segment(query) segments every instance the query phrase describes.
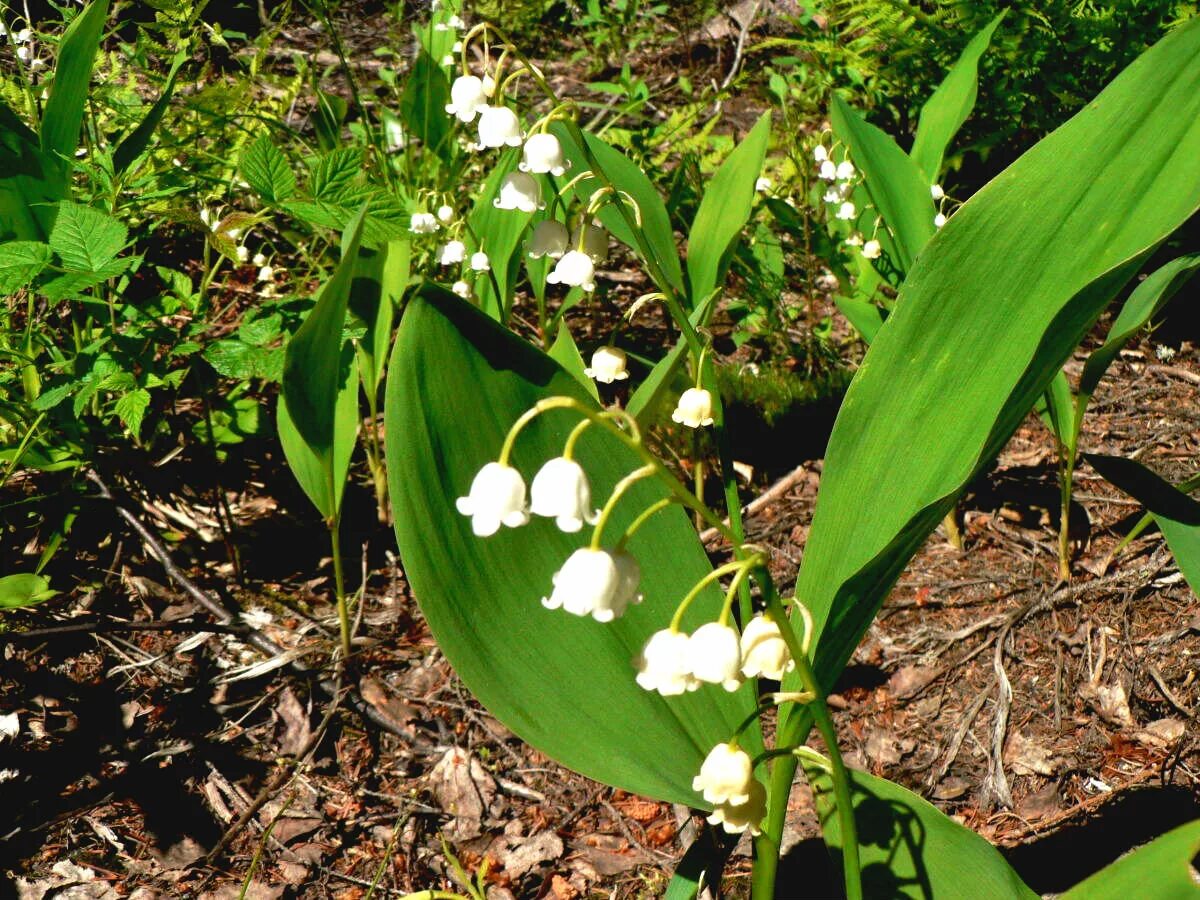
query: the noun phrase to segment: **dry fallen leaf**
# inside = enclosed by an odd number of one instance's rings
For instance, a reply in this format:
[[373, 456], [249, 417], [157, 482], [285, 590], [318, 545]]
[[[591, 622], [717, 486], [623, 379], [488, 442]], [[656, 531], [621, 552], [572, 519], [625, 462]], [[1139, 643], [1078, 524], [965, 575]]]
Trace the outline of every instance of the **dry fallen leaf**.
[[1004, 749], [1004, 762], [1010, 766], [1016, 775], [1033, 775], [1052, 776], [1061, 768], [1062, 760], [1054, 755], [1047, 747], [1028, 738], [1019, 729], [1012, 729]]
[[278, 717], [276, 732], [279, 749], [281, 754], [294, 757], [298, 756], [305, 751], [312, 734], [309, 716], [290, 687], [282, 691], [275, 711]]
[[1099, 685], [1086, 682], [1079, 689], [1080, 696], [1091, 705], [1103, 719], [1111, 724], [1121, 727], [1132, 726], [1133, 720], [1124, 686], [1119, 682], [1109, 685]]
[[500, 860], [506, 873], [514, 879], [519, 879], [539, 865], [557, 859], [562, 856], [564, 849], [562, 840], [555, 832], [547, 830], [519, 843], [512, 849], [501, 853]]
[[496, 785], [492, 777], [477, 759], [464, 749], [455, 747], [446, 751], [427, 776], [431, 791], [440, 808], [453, 818], [444, 829], [447, 839], [455, 842], [479, 836], [482, 832], [482, 821], [495, 799]]

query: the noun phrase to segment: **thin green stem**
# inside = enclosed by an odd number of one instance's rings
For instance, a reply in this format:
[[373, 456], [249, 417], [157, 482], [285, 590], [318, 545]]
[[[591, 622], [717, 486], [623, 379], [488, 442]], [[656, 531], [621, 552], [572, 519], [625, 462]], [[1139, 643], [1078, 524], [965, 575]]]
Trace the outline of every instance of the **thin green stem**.
[[677, 632], [681, 630], [682, 619], [690, 605], [707, 585], [726, 575], [752, 566], [756, 561], [736, 560], [718, 567], [705, 575], [697, 582], [679, 604], [670, 624], [670, 630]]
[[596, 550], [600, 548], [603, 531], [612, 513], [623, 495], [639, 480], [657, 474], [652, 466], [644, 466], [623, 477], [615, 486], [608, 500], [602, 509], [593, 530], [589, 549]]
[[343, 660], [348, 660], [351, 654], [351, 625], [345, 591], [344, 571], [340, 545], [340, 515], [329, 526], [329, 531], [331, 542], [331, 549], [335, 583], [335, 595], [343, 656]]
[[643, 524], [650, 519], [653, 515], [677, 502], [675, 498], [663, 498], [653, 504], [637, 516], [627, 528], [615, 546], [617, 552], [624, 550], [626, 544]]

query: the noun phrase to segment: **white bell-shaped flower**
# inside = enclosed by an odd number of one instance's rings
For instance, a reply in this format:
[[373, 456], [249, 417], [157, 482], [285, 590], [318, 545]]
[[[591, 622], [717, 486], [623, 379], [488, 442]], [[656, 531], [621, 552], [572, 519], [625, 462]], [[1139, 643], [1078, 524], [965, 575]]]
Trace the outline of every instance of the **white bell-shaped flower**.
[[557, 176], [563, 175], [570, 164], [565, 160], [561, 144], [557, 137], [548, 133], [538, 133], [530, 136], [525, 142], [523, 150], [522, 160], [519, 164], [519, 169], [524, 172], [544, 174], [548, 173]]
[[728, 691], [736, 691], [742, 683], [741, 667], [742, 663], [739, 636], [736, 630], [719, 622], [710, 622], [700, 627], [690, 637], [688, 650], [693, 675], [702, 682], [720, 684]]
[[697, 776], [693, 780], [693, 790], [701, 792], [707, 802], [715, 804], [742, 804], [749, 800], [753, 782], [753, 761], [744, 750], [728, 743], [720, 743], [715, 746], [706, 757]]
[[740, 643], [742, 659], [741, 673], [748, 678], [762, 677], [780, 681], [785, 674], [796, 667], [781, 633], [780, 625], [767, 615], [760, 615], [751, 619], [741, 634]]
[[769, 191], [773, 183], [769, 177], [761, 176], [755, 180], [755, 190], [758, 192], [765, 192]]
[[569, 242], [569, 236], [566, 226], [562, 223], [555, 220], [546, 220], [539, 223], [534, 230], [528, 246], [528, 253], [531, 258], [538, 259], [546, 256], [556, 259], [561, 257], [567, 250]]
[[877, 239], [870, 239], [863, 244], [861, 252], [864, 258], [872, 260], [877, 259], [881, 256], [882, 251], [881, 244]]
[[471, 290], [470, 286], [466, 281], [458, 280], [452, 284], [451, 289], [453, 293], [465, 299], [469, 298], [471, 295]]
[[936, 214], [934, 220], [934, 224], [936, 228], [941, 228], [946, 224], [947, 218], [943, 213], [940, 212]]
[[473, 122], [477, 114], [488, 108], [488, 96], [483, 82], [479, 77], [472, 75], [461, 75], [452, 82], [450, 94], [451, 102], [445, 106], [445, 111], [449, 114], [456, 116], [461, 122], [468, 123]]
[[385, 148], [388, 153], [393, 153], [397, 152], [405, 147], [406, 139], [402, 124], [398, 119], [389, 117], [384, 120], [383, 129]]
[[264, 267], [267, 263], [267, 257], [260, 251], [254, 254], [251, 261], [254, 266], [259, 267]]
[[411, 214], [409, 231], [416, 234], [424, 234], [436, 232], [439, 227], [439, 223], [433, 214], [426, 212], [420, 212]]
[[837, 176], [837, 166], [831, 159], [826, 159], [819, 164], [818, 176], [821, 180], [830, 181], [834, 181]]
[[511, 527], [525, 525], [529, 517], [525, 507], [526, 487], [520, 473], [514, 468], [495, 462], [489, 462], [477, 474], [472, 482], [468, 495], [457, 499], [456, 505], [459, 512], [472, 518], [472, 530], [478, 536], [489, 536], [497, 532], [502, 524]]
[[610, 346], [604, 346], [597, 349], [593, 354], [591, 360], [591, 366], [585, 369], [585, 375], [601, 383], [609, 384], [614, 381], [627, 379], [629, 375], [627, 368], [627, 354], [619, 348]]
[[720, 825], [727, 834], [740, 834], [748, 830], [753, 837], [761, 834], [761, 824], [766, 815], [766, 803], [767, 795], [764, 786], [756, 780], [752, 780], [749, 789], [749, 794], [746, 801], [740, 804], [728, 803], [715, 804], [713, 811], [706, 819], [711, 825]]
[[599, 512], [592, 508], [590, 486], [585, 472], [578, 462], [559, 456], [546, 462], [535, 476], [531, 485], [531, 512], [536, 515], [554, 518], [561, 531], [571, 533], [578, 532], [584, 523], [594, 524]]
[[502, 181], [499, 194], [493, 201], [496, 208], [503, 210], [517, 210], [530, 214], [541, 207], [541, 186], [533, 176], [522, 172], [510, 172]]
[[934, 183], [930, 188], [931, 198], [935, 201], [939, 201], [944, 198], [945, 195], [944, 190], [941, 185]]
[[486, 253], [482, 251], [477, 251], [471, 255], [469, 266], [473, 271], [480, 272], [484, 272], [490, 270], [490, 262]]
[[712, 410], [712, 396], [708, 390], [701, 388], [689, 388], [680, 397], [676, 408], [672, 413], [672, 421], [694, 428], [713, 425]]
[[459, 264], [464, 261], [466, 253], [466, 246], [463, 241], [455, 240], [451, 240], [442, 247], [439, 253], [439, 265], [446, 266]]
[[817, 144], [813, 150], [813, 158], [818, 163], [822, 163], [829, 159], [828, 150], [823, 144]]
[[846, 201], [841, 203], [837, 210], [836, 217], [841, 220], [852, 220], [856, 218], [857, 214], [857, 209], [855, 205], [852, 201]]
[[593, 291], [595, 287], [594, 279], [595, 267], [591, 259], [586, 253], [576, 250], [571, 250], [563, 255], [556, 264], [554, 269], [547, 276], [547, 283], [581, 287], [586, 291]]
[[445, 225], [450, 224], [454, 218], [454, 211], [452, 207], [446, 204], [442, 204], [436, 211], [436, 216], [439, 222]]
[[507, 106], [494, 106], [486, 105], [481, 108], [478, 126], [479, 138], [478, 149], [497, 148], [504, 146], [520, 146], [523, 138], [519, 120], [516, 113]]
[[847, 159], [838, 164], [835, 174], [837, 179], [841, 181], [845, 181], [854, 177], [856, 170], [854, 166], [850, 160]]
[[18, 44], [23, 44], [29, 42], [32, 37], [32, 31], [28, 28], [24, 28], [17, 31], [14, 35], [14, 41]]
[[272, 266], [268, 265], [259, 267], [256, 278], [260, 282], [272, 281], [274, 275], [274, 270]]
[[578, 616], [590, 616], [598, 622], [609, 622], [623, 614], [628, 606], [641, 600], [636, 590], [640, 575], [636, 561], [627, 553], [614, 554], [602, 549], [580, 548], [573, 553], [553, 577], [554, 590], [549, 598], [542, 598], [542, 604], [548, 609], [560, 609]]
[[585, 223], [572, 234], [571, 245], [575, 248], [581, 250], [592, 260], [593, 264], [601, 264], [607, 259], [609, 246], [608, 233], [596, 223], [589, 224]]
[[236, 248], [236, 256], [239, 263], [245, 263], [249, 261], [250, 257], [249, 249], [244, 245], [238, 245]]
[[698, 689], [700, 682], [692, 675], [689, 663], [689, 635], [667, 628], [652, 634], [633, 664], [637, 670], [636, 681], [644, 689], [657, 692], [664, 696], [674, 696]]

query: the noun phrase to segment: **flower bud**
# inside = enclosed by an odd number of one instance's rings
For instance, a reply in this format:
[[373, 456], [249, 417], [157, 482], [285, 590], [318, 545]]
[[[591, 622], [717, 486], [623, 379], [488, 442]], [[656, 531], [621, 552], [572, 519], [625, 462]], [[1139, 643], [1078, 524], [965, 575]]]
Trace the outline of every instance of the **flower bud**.
[[553, 284], [562, 284], [570, 286], [580, 286], [586, 291], [593, 291], [595, 287], [594, 280], [595, 266], [586, 253], [575, 250], [571, 250], [562, 256], [557, 263], [553, 271], [547, 275], [547, 282]]
[[634, 662], [637, 671], [636, 682], [644, 689], [657, 692], [664, 696], [674, 696], [696, 690], [700, 683], [692, 674], [688, 663], [689, 637], [684, 633], [670, 629], [662, 629], [651, 636]]
[[531, 258], [538, 259], [544, 256], [548, 256], [555, 259], [559, 258], [567, 251], [569, 236], [565, 225], [555, 220], [546, 220], [539, 223], [535, 228], [528, 246], [528, 253]]
[[236, 248], [236, 256], [239, 263], [245, 263], [249, 261], [250, 256], [249, 249], [244, 245], [238, 245]]
[[702, 626], [690, 636], [688, 649], [692, 673], [699, 681], [721, 685], [728, 691], [738, 690], [742, 682], [741, 668], [742, 662], [738, 632], [731, 627], [715, 621]]
[[251, 261], [254, 266], [259, 267], [264, 267], [267, 263], [267, 257], [261, 251], [256, 253], [255, 253]]
[[454, 218], [454, 211], [452, 207], [446, 204], [443, 204], [437, 209], [436, 214], [437, 219], [443, 224], [450, 224]]
[[935, 201], [941, 201], [945, 196], [944, 190], [940, 184], [933, 184], [930, 188], [931, 198]]
[[715, 804], [745, 804], [750, 798], [750, 794], [754, 781], [752, 760], [745, 751], [728, 743], [720, 743], [713, 748], [703, 762], [700, 772], [693, 780], [693, 790], [701, 792], [707, 802]]
[[942, 213], [940, 212], [936, 214], [934, 220], [934, 224], [936, 228], [940, 228], [944, 226], [948, 218]]
[[257, 272], [256, 280], [262, 282], [271, 281], [274, 276], [274, 270], [272, 266], [268, 265], [262, 265]]
[[541, 207], [541, 186], [533, 176], [522, 172], [511, 172], [504, 177], [498, 195], [493, 202], [495, 207], [502, 210], [519, 210], [526, 213], [532, 213]]
[[591, 366], [585, 369], [585, 375], [601, 383], [609, 384], [617, 380], [623, 380], [629, 377], [627, 369], [627, 354], [619, 348], [610, 346], [605, 346], [597, 349], [592, 355]]
[[522, 159], [518, 168], [523, 172], [549, 174], [560, 176], [564, 174], [569, 165], [564, 159], [562, 147], [557, 137], [547, 133], [540, 133], [529, 136], [524, 145]]
[[466, 252], [466, 246], [462, 241], [456, 240], [451, 240], [442, 247], [439, 254], [439, 265], [446, 266], [459, 264], [464, 261]]
[[751, 619], [742, 633], [740, 640], [742, 660], [741, 672], [746, 678], [763, 677], [779, 681], [783, 678], [785, 673], [791, 671], [795, 666], [781, 632], [780, 625], [767, 615], [760, 615]]
[[497, 532], [501, 524], [513, 527], [524, 525], [528, 520], [528, 514], [525, 509], [526, 488], [520, 473], [514, 468], [491, 461], [481, 469], [472, 482], [468, 495], [457, 499], [456, 506], [459, 512], [472, 518], [472, 530], [478, 536], [489, 536]]
[[466, 281], [458, 280], [452, 284], [451, 290], [455, 294], [467, 300], [471, 295], [471, 290], [469, 285]]
[[630, 604], [640, 602], [642, 597], [635, 592], [641, 575], [636, 562], [628, 553], [613, 554], [603, 549], [580, 548], [573, 553], [553, 577], [554, 590], [549, 598], [542, 598], [542, 604], [548, 609], [560, 609], [580, 617], [590, 615], [598, 622], [608, 622], [622, 615]]
[[822, 144], [817, 144], [813, 150], [813, 158], [818, 163], [824, 163], [828, 158], [828, 149]]
[[507, 106], [494, 106], [486, 105], [481, 107], [478, 128], [479, 138], [478, 149], [497, 148], [504, 146], [520, 146], [522, 142], [520, 122], [515, 112]]
[[446, 113], [456, 116], [461, 122], [468, 123], [474, 121], [476, 114], [487, 109], [488, 105], [488, 96], [483, 82], [479, 77], [472, 75], [462, 75], [455, 79], [451, 86], [451, 102], [445, 106]]
[[676, 408], [672, 414], [673, 421], [694, 428], [713, 424], [712, 411], [712, 395], [704, 388], [690, 388], [681, 395]]
[[387, 152], [394, 153], [404, 148], [406, 140], [401, 122], [397, 119], [389, 117], [384, 120], [383, 126], [385, 146]]
[[578, 532], [584, 523], [594, 524], [598, 515], [597, 511], [591, 508], [590, 486], [585, 472], [576, 461], [561, 456], [545, 463], [535, 476], [531, 486], [531, 512], [536, 515], [555, 518], [558, 526], [562, 531], [570, 533]]

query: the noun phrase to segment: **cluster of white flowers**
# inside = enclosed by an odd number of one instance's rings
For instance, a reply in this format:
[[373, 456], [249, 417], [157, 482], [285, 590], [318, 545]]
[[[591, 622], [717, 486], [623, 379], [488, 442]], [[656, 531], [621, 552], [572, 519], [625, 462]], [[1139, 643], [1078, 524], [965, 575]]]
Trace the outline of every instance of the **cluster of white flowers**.
[[[26, 27], [11, 33], [12, 42], [16, 45], [16, 54], [19, 60], [28, 64], [31, 71], [35, 72], [45, 67], [46, 61], [35, 54], [32, 30]], [[6, 27], [0, 22], [0, 39], [9, 34]]]
[[703, 762], [700, 773], [693, 779], [693, 789], [702, 793], [705, 799], [714, 805], [713, 813], [707, 818], [710, 824], [721, 825], [727, 833], [741, 833], [749, 830], [754, 837], [761, 833], [759, 825], [766, 814], [766, 791], [762, 784], [753, 777], [753, 764], [748, 754], [731, 743], [723, 743], [715, 746]]

